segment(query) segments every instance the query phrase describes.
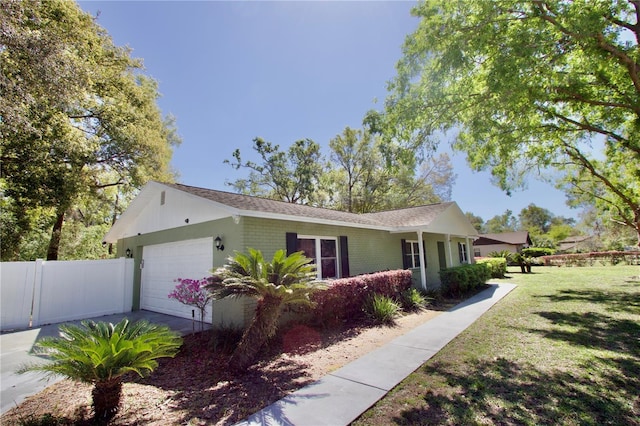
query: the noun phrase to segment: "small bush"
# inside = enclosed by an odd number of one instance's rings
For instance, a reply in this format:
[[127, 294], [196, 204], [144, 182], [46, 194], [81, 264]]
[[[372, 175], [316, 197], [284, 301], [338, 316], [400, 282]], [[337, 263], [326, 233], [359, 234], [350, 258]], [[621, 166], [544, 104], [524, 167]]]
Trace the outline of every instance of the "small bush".
[[419, 291], [415, 288], [411, 288], [401, 293], [401, 299], [402, 308], [407, 311], [417, 311], [422, 309], [426, 306], [427, 302], [427, 298]]
[[493, 257], [489, 258], [478, 259], [476, 262], [478, 264], [487, 264], [490, 270], [491, 278], [504, 278], [507, 271], [507, 259], [503, 257]]
[[487, 280], [491, 278], [491, 274], [490, 267], [485, 263], [474, 263], [476, 264], [465, 265], [444, 269], [440, 273], [443, 295], [448, 296], [458, 297], [470, 291], [476, 290], [485, 284]]
[[393, 270], [335, 280], [331, 282], [329, 288], [315, 292], [310, 296], [315, 305], [310, 312], [310, 316], [314, 322], [326, 327], [335, 327], [346, 321], [355, 320], [363, 316], [363, 306], [369, 297], [376, 293], [395, 299], [399, 299], [402, 292], [410, 288], [412, 283], [412, 273], [408, 270]]
[[400, 307], [392, 298], [378, 294], [374, 294], [369, 297], [364, 305], [364, 310], [368, 317], [378, 324], [394, 325], [395, 319], [400, 311]]

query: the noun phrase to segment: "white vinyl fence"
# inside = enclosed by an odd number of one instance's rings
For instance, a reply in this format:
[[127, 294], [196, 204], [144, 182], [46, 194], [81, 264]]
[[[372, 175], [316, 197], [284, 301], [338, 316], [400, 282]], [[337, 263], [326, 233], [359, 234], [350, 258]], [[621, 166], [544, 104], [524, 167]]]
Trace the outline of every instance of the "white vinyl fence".
[[120, 258], [106, 260], [66, 261], [0, 262], [0, 326], [2, 330], [23, 329], [48, 324], [112, 314], [130, 312], [132, 308], [134, 259]]

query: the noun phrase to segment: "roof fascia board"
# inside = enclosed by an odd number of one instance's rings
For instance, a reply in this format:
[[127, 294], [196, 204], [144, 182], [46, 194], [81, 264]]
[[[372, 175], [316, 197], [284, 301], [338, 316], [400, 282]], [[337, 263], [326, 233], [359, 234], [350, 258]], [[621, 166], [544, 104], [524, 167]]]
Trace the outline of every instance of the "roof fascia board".
[[301, 216], [295, 216], [276, 213], [264, 212], [248, 210], [238, 210], [238, 214], [239, 216], [260, 218], [301, 222], [337, 226], [367, 229], [387, 231], [391, 231], [391, 227], [380, 225], [374, 225], [340, 221]]

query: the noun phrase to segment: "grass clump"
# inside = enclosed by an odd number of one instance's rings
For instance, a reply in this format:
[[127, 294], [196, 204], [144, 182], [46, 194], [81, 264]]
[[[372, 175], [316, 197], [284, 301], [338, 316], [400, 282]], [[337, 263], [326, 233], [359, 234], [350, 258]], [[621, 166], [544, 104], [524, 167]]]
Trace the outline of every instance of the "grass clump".
[[378, 324], [385, 325], [391, 325], [395, 324], [395, 320], [401, 310], [400, 305], [391, 298], [378, 294], [374, 294], [365, 301], [364, 308], [365, 312], [371, 320]]
[[401, 293], [401, 300], [402, 308], [406, 311], [413, 312], [418, 311], [424, 309], [428, 302], [427, 297], [415, 288], [411, 288]]

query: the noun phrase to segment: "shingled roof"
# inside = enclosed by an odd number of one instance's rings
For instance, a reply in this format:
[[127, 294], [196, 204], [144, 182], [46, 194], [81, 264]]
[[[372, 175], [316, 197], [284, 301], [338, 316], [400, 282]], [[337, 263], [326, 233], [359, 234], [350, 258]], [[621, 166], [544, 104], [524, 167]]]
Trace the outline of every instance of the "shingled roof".
[[170, 187], [246, 212], [258, 212], [325, 220], [381, 227], [399, 227], [424, 226], [429, 224], [453, 203], [451, 202], [432, 204], [408, 208], [375, 213], [359, 214], [303, 205], [246, 195], [179, 184], [173, 184], [163, 183], [163, 185]]
[[528, 231], [518, 231], [514, 232], [493, 233], [483, 234], [479, 234], [478, 239], [474, 243], [474, 245], [488, 245], [499, 244], [504, 243], [514, 245], [531, 245], [532, 243]]

